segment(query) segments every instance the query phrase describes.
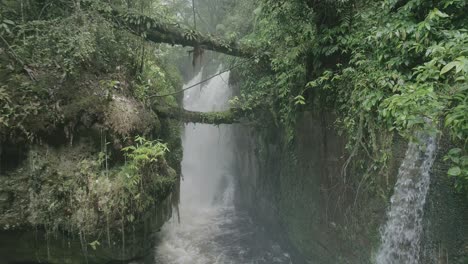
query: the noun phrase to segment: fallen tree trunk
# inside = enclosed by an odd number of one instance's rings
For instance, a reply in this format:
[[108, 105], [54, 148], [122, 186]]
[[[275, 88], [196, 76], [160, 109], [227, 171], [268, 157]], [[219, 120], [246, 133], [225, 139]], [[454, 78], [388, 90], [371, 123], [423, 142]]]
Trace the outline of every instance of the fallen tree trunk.
[[243, 57], [251, 57], [254, 53], [253, 49], [235, 42], [227, 40], [210, 35], [206, 35], [190, 29], [182, 28], [178, 23], [173, 23], [131, 12], [125, 12], [107, 8], [97, 8], [97, 11], [107, 19], [113, 22], [118, 29], [125, 29], [136, 35], [140, 36], [149, 41], [160, 43], [167, 43], [173, 45], [189, 46], [194, 47], [194, 54], [203, 49], [210, 50], [234, 56]]
[[187, 123], [199, 123], [219, 125], [222, 124], [230, 124], [239, 123], [244, 116], [243, 112], [237, 109], [232, 109], [224, 111], [216, 112], [196, 112], [187, 110], [177, 107], [169, 107], [165, 108], [161, 107], [157, 107], [156, 111], [159, 117], [164, 118], [175, 119]]

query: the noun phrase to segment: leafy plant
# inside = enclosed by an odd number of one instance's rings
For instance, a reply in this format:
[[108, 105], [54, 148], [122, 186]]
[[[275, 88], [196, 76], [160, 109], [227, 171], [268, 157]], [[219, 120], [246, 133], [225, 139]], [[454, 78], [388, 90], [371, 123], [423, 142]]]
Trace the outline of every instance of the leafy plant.
[[444, 158], [444, 160], [449, 161], [452, 165], [447, 173], [451, 177], [455, 177], [455, 186], [458, 191], [468, 191], [468, 156], [466, 152], [459, 148], [452, 148], [447, 154]]
[[[295, 120], [300, 112], [319, 107], [337, 112], [338, 118], [338, 128], [345, 132], [349, 141], [348, 148], [352, 157], [357, 157], [359, 152], [374, 161], [385, 161], [390, 154], [389, 142], [383, 142], [388, 135], [396, 132], [409, 140], [417, 130], [437, 135], [447, 130], [455, 143], [465, 147], [468, 136], [467, 107], [468, 49], [467, 18], [462, 10], [467, 6], [466, 1], [445, 0], [432, 2], [414, 0], [399, 2], [387, 0], [371, 2], [365, 1], [340, 1], [308, 4], [303, 1], [273, 1], [263, 0], [260, 5], [255, 22], [255, 31], [245, 40], [253, 40], [258, 50], [258, 59], [266, 56], [269, 60], [254, 60], [241, 70], [242, 80], [241, 95], [235, 101], [236, 105], [256, 112], [256, 117], [267, 121], [274, 120], [284, 129], [289, 142], [294, 139]], [[379, 166], [385, 167], [385, 162], [377, 162]], [[443, 131], [441, 120], [447, 129]]]
[[162, 143], [158, 141], [154, 141], [146, 140], [144, 137], [138, 136], [135, 138], [136, 146], [129, 146], [122, 149], [126, 156], [130, 159], [131, 167], [135, 169], [140, 169], [145, 166], [149, 164], [157, 162], [159, 158], [163, 157], [165, 153], [169, 151], [166, 144]]

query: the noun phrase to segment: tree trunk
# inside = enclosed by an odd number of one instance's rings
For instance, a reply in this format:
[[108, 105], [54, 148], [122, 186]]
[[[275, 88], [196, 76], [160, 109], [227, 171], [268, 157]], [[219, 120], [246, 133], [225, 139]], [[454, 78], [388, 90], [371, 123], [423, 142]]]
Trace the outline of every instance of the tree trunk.
[[160, 107], [156, 109], [156, 111], [159, 117], [164, 118], [175, 119], [187, 123], [199, 123], [219, 125], [222, 124], [230, 124], [239, 123], [242, 118], [244, 117], [244, 113], [238, 109], [231, 109], [226, 111], [216, 112], [199, 112], [189, 111], [181, 108], [175, 107], [170, 107], [166, 108]]
[[110, 11], [102, 9], [98, 9], [98, 12], [102, 14], [105, 18], [113, 22], [117, 29], [125, 29], [136, 35], [144, 37], [146, 40], [158, 43], [166, 43], [174, 45], [190, 46], [223, 53], [234, 56], [243, 57], [251, 57], [254, 53], [253, 49], [235, 42], [230, 42], [226, 40], [209, 35], [205, 35], [199, 32], [192, 30], [183, 28], [177, 24], [172, 24], [166, 21], [162, 21], [142, 15], [138, 14], [122, 12], [115, 10]]

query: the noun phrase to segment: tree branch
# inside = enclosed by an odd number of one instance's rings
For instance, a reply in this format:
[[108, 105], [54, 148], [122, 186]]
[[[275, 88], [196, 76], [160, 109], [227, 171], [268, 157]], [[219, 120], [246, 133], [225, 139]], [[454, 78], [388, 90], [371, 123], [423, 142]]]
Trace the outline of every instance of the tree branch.
[[118, 11], [114, 9], [102, 9], [96, 10], [107, 19], [113, 22], [117, 29], [125, 28], [135, 35], [141, 36], [147, 40], [158, 43], [167, 43], [173, 45], [177, 45], [188, 46], [210, 50], [238, 57], [251, 57], [254, 53], [253, 49], [241, 44], [213, 36], [203, 34], [197, 31], [182, 28], [180, 25], [134, 13]]
[[222, 124], [230, 124], [239, 123], [241, 119], [245, 116], [243, 112], [238, 109], [232, 109], [224, 111], [218, 112], [198, 112], [186, 110], [178, 107], [159, 107], [155, 110], [159, 117], [173, 119], [188, 123], [199, 123], [219, 125]]

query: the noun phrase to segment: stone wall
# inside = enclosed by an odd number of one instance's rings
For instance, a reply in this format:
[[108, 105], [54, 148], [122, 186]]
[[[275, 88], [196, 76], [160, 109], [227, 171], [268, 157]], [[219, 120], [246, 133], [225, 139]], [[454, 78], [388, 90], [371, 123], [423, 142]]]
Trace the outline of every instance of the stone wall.
[[[292, 149], [285, 146], [280, 128], [256, 129], [239, 126], [237, 130], [237, 151], [239, 170], [239, 201], [245, 206], [249, 207], [256, 219], [266, 225], [279, 236], [294, 254], [296, 258], [296, 263], [357, 263], [371, 263], [372, 257], [380, 242], [379, 228], [385, 221], [385, 214], [401, 161], [405, 153], [407, 143], [395, 136], [393, 146], [393, 155], [389, 163], [387, 176], [378, 175], [363, 179], [363, 168], [350, 165], [344, 179], [342, 168], [347, 158], [346, 139], [338, 134], [334, 127], [335, 118], [331, 113], [304, 113], [298, 122], [296, 130], [296, 140]], [[444, 163], [440, 153], [434, 166], [433, 181], [427, 204], [426, 223], [426, 246], [433, 251], [435, 245], [441, 245], [450, 252], [449, 259], [454, 260], [459, 258], [460, 253], [466, 245], [462, 238], [468, 236], [467, 224], [468, 220], [466, 206], [468, 202], [454, 193], [452, 183], [447, 177]]]
[[431, 184], [427, 198], [424, 212], [425, 216], [424, 228], [425, 232], [423, 240], [423, 263], [432, 264], [468, 264], [468, 197], [455, 191], [452, 180], [446, 174], [449, 167], [447, 163], [443, 161], [443, 157], [452, 146], [446, 138], [442, 138], [439, 142], [437, 155], [437, 159], [432, 169], [431, 180]]

